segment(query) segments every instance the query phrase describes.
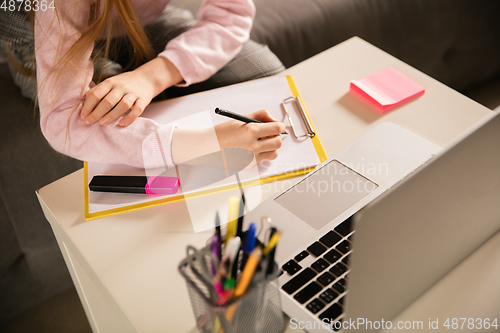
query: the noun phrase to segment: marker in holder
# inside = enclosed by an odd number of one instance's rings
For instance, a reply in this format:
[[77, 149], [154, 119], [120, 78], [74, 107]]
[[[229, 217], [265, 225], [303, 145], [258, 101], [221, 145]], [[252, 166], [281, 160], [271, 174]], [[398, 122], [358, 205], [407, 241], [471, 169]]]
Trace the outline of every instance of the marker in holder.
[[[276, 279], [279, 270], [277, 264], [273, 263], [274, 268], [271, 274], [266, 274], [267, 260], [261, 260], [254, 277], [243, 296], [236, 298], [231, 298], [225, 305], [217, 305], [217, 301], [212, 297], [213, 293], [209, 286], [196, 267], [193, 270], [193, 262], [187, 258], [182, 260], [178, 267], [181, 274], [185, 279], [187, 285], [194, 316], [199, 330], [204, 333], [260, 333], [278, 333], [284, 331], [284, 322], [280, 299], [280, 294]], [[208, 260], [205, 256], [198, 260]], [[209, 266], [209, 261], [201, 264]]]

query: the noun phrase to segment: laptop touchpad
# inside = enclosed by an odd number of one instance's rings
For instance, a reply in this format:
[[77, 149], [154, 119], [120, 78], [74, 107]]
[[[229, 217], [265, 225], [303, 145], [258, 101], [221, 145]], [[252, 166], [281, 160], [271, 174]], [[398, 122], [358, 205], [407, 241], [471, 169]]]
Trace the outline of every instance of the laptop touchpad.
[[299, 218], [317, 230], [321, 228], [360, 200], [378, 187], [378, 185], [346, 166], [336, 160], [333, 160], [308, 176], [279, 196], [274, 200], [279, 204]]

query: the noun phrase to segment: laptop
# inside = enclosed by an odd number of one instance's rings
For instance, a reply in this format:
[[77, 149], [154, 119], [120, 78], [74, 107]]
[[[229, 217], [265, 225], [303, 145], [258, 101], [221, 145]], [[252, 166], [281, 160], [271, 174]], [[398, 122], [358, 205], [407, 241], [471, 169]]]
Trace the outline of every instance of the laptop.
[[[279, 195], [264, 202], [246, 216], [246, 221], [259, 219], [263, 215], [271, 216], [274, 226], [284, 231], [275, 257], [283, 272], [278, 279], [280, 287], [283, 311], [291, 318], [290, 326], [305, 327], [308, 332], [330, 332], [339, 330], [349, 319], [364, 318], [372, 321], [391, 320], [492, 235], [500, 228], [500, 117], [496, 113], [474, 128], [444, 152], [440, 148], [395, 124], [383, 123], [331, 158]], [[363, 327], [364, 333], [378, 330]]]

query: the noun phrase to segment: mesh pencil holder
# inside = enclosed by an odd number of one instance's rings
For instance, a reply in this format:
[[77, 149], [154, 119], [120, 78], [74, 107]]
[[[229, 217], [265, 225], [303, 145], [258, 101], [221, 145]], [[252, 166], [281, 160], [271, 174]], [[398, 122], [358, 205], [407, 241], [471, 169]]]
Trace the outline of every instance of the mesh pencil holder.
[[256, 277], [261, 273], [261, 278], [254, 279], [243, 296], [222, 306], [216, 305], [214, 300], [210, 298], [210, 293], [206, 285], [193, 270], [187, 259], [183, 259], [179, 265], [179, 270], [186, 281], [192, 307], [197, 326], [200, 332], [207, 333], [218, 333], [222, 332], [227, 333], [278, 333], [284, 331], [284, 324], [279, 291], [276, 280], [278, 269], [275, 262], [273, 272], [265, 278], [263, 272], [257, 272]]

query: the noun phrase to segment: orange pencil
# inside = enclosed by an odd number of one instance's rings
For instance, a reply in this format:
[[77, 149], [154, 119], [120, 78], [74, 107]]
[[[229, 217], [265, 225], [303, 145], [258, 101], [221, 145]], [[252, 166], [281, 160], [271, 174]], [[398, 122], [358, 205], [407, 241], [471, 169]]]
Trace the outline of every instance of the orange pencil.
[[256, 247], [252, 252], [247, 260], [246, 264], [244, 268], [233, 295], [234, 299], [235, 298], [242, 296], [245, 292], [248, 287], [258, 265], [262, 255], [262, 248]]

